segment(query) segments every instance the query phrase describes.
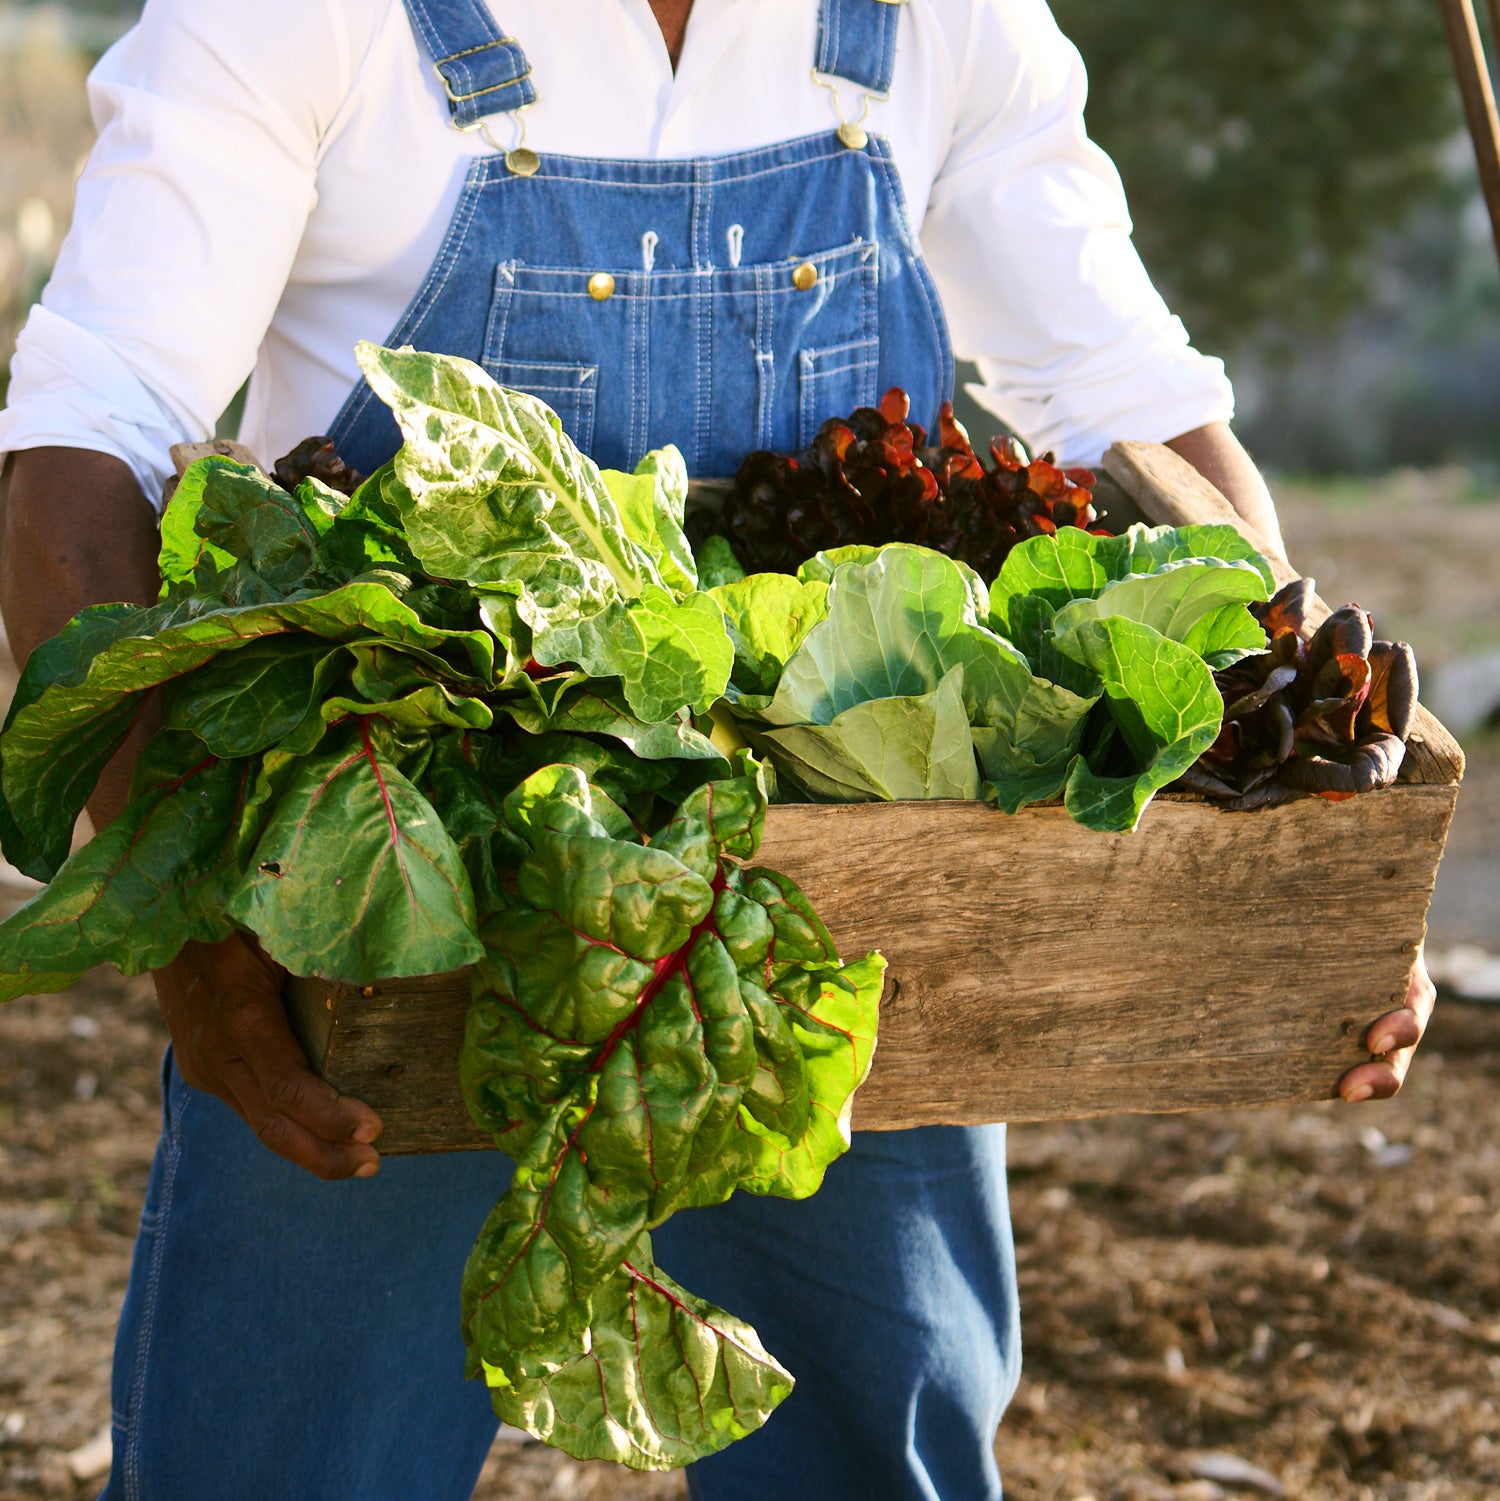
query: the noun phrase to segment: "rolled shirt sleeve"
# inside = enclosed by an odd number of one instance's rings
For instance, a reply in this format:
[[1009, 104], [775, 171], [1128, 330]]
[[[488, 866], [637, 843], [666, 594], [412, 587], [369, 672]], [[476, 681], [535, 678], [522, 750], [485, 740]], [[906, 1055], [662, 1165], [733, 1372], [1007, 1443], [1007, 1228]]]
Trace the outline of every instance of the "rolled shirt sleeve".
[[973, 0], [969, 43], [959, 61], [959, 96], [953, 144], [935, 182], [922, 231], [922, 242], [945, 302], [958, 356], [976, 362], [983, 381], [969, 392], [1039, 452], [1052, 451], [1068, 462], [1091, 464], [1117, 439], [1161, 441], [1233, 416], [1233, 394], [1222, 363], [1192, 349], [1186, 331], [1153, 286], [1133, 244], [1124, 191], [1114, 164], [1087, 136], [1083, 116], [1087, 85], [1083, 62], [1041, 0]]
[[356, 60], [341, 6], [293, 0], [150, 0], [139, 25], [106, 54], [89, 78], [90, 100], [99, 136], [78, 185], [73, 227], [65, 240], [52, 278], [18, 338], [7, 409], [0, 413], [0, 453], [56, 444], [112, 454], [128, 464], [149, 499], [159, 501], [173, 442], [204, 440], [247, 375], [288, 278], [316, 192], [320, 144], [347, 91]]

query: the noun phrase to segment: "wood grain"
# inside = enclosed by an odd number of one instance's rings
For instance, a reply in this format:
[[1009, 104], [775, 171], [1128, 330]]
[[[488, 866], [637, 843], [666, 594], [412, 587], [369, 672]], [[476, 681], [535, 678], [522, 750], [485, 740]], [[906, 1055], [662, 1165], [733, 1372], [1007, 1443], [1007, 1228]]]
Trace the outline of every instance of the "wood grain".
[[[1331, 1097], [1341, 1073], [1364, 1056], [1363, 1029], [1405, 994], [1457, 788], [1403, 786], [1337, 805], [1315, 798], [1253, 813], [1229, 814], [1194, 798], [1159, 798], [1135, 835], [1100, 835], [1077, 827], [1060, 808], [1033, 808], [1011, 818], [970, 802], [772, 807], [760, 858], [802, 884], [847, 956], [878, 947], [890, 962], [878, 1054], [853, 1118], [860, 1130], [1243, 1106]], [[324, 981], [293, 981], [289, 1001], [316, 1064], [340, 1089], [369, 1101], [387, 1122], [382, 1150], [401, 1152], [484, 1146], [463, 1109], [456, 1082], [468, 982], [461, 976], [384, 983], [369, 994]]]
[[[768, 811], [761, 860], [799, 881], [848, 957], [879, 948], [889, 962], [878, 1052], [853, 1114], [857, 1130], [1251, 1106], [1330, 1098], [1343, 1071], [1366, 1056], [1364, 1030], [1405, 995], [1463, 771], [1462, 754], [1441, 726], [1425, 714], [1413, 737], [1402, 785], [1339, 804], [1313, 798], [1251, 813], [1230, 813], [1191, 796], [1158, 796], [1136, 834], [1104, 836], [1078, 827], [1060, 807], [1031, 808], [1009, 818], [974, 802], [775, 806]], [[293, 979], [287, 993], [295, 1025], [316, 1066], [342, 1090], [367, 1100], [385, 1119], [384, 1152], [474, 1149], [488, 1144], [468, 1119], [456, 1080], [469, 990], [466, 973], [354, 987]], [[1175, 453], [1159, 445], [1116, 444], [1104, 467], [1145, 518], [1156, 523], [1230, 522], [1266, 551], [1220, 493]], [[1273, 557], [1281, 582], [1297, 575]]]
[[[1268, 560], [1278, 587], [1301, 576], [1291, 564], [1279, 556], [1216, 487], [1173, 450], [1161, 444], [1126, 442], [1115, 444], [1104, 457], [1103, 468], [1138, 505], [1143, 515], [1154, 524], [1178, 526], [1205, 523], [1234, 525]], [[1425, 707], [1419, 707], [1409, 734], [1402, 781], [1434, 785], [1461, 781], [1465, 764], [1462, 750], [1446, 729]], [[1329, 613], [1329, 607], [1319, 597], [1307, 621], [1314, 630]]]

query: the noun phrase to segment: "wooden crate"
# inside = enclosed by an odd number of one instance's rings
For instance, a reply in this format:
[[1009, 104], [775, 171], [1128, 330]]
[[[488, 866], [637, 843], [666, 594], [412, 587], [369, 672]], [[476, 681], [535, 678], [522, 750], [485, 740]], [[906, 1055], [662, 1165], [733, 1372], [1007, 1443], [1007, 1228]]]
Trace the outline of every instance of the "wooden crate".
[[[1059, 807], [1031, 808], [1011, 818], [972, 802], [779, 806], [769, 809], [761, 860], [798, 880], [848, 958], [878, 947], [890, 964], [872, 1076], [855, 1101], [854, 1127], [865, 1130], [1262, 1105], [1332, 1097], [1344, 1071], [1366, 1057], [1364, 1028], [1403, 999], [1462, 776], [1462, 754], [1439, 723], [1421, 714], [1398, 786], [1340, 804], [1314, 798], [1251, 813], [1229, 813], [1191, 796], [1159, 796], [1134, 835], [1100, 835], [1077, 827]], [[287, 1001], [313, 1065], [342, 1090], [369, 1102], [385, 1119], [382, 1151], [399, 1153], [489, 1146], [467, 1117], [456, 1078], [469, 988], [466, 973], [354, 987], [318, 980], [291, 981]], [[1110, 472], [1148, 517], [1177, 521], [1214, 519], [1224, 500], [1166, 449], [1123, 444], [1110, 454]]]

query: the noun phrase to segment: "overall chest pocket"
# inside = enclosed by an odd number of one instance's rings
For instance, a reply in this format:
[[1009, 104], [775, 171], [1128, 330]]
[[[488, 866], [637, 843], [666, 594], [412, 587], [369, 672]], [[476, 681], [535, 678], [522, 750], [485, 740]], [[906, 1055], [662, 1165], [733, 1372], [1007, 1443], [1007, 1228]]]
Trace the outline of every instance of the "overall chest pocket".
[[808, 446], [822, 422], [874, 402], [879, 370], [879, 247], [874, 241], [856, 240], [837, 248], [727, 272], [722, 311], [726, 325], [715, 345], [732, 355], [748, 347], [754, 354], [754, 382], [744, 381], [738, 395], [754, 413], [753, 447], [787, 451]]
[[499, 383], [534, 394], [554, 408], [572, 439], [603, 466], [630, 469], [648, 449], [675, 442], [698, 476], [729, 476], [756, 447], [789, 451], [806, 445], [823, 421], [875, 400], [879, 358], [878, 246], [858, 238], [838, 247], [741, 267], [577, 268], [506, 262], [497, 265], [481, 363]]
[[587, 276], [572, 268], [535, 267], [511, 261], [496, 267], [481, 364], [499, 384], [537, 396], [557, 413], [565, 431], [584, 452], [595, 455], [601, 365], [609, 362], [601, 357], [596, 298], [589, 294]]

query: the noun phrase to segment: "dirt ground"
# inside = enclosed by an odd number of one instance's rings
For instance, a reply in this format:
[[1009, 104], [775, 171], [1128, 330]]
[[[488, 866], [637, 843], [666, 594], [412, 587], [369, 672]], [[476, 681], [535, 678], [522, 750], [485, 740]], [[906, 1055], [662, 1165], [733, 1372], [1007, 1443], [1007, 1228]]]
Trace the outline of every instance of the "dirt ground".
[[[1194, 1501], [1282, 1493], [1312, 1501], [1467, 1501], [1500, 1496], [1500, 1005], [1444, 1003], [1402, 1099], [1356, 1110], [1328, 1106], [1023, 1127], [1012, 1132], [1012, 1175], [1027, 1372], [996, 1445], [1010, 1496], [1022, 1501]], [[103, 1482], [78, 1455], [107, 1426], [110, 1342], [155, 1138], [160, 1031], [147, 985], [99, 972], [67, 995], [17, 1002], [0, 1014], [0, 1499], [91, 1497]], [[1382, 632], [1412, 639], [1425, 666], [1500, 642], [1493, 560], [1500, 555], [1500, 495], [1480, 493], [1464, 475], [1402, 476], [1375, 487], [1282, 487], [1292, 553], [1335, 603], [1354, 596], [1375, 609]], [[1477, 743], [1433, 917], [1432, 944], [1500, 944], [1500, 742]], [[575, 1464], [539, 1447], [501, 1437], [476, 1492], [476, 1501], [681, 1501], [682, 1481]]]

